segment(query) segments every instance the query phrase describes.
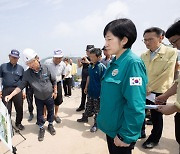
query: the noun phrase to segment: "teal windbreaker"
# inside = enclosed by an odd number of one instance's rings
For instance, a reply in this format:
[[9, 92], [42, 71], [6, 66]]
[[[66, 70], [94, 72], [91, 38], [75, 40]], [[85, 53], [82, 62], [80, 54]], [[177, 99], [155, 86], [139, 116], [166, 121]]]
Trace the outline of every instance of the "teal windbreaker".
[[100, 104], [100, 111], [97, 118], [97, 124], [99, 129], [100, 129], [109, 136], [113, 138], [118, 134], [122, 137], [124, 142], [128, 144], [133, 143], [131, 142], [136, 142], [140, 135], [142, 126], [145, 116], [145, 111], [146, 89], [147, 79], [145, 66], [142, 60], [133, 53], [131, 49], [127, 49], [116, 61], [116, 56], [112, 61], [102, 79], [101, 85]]

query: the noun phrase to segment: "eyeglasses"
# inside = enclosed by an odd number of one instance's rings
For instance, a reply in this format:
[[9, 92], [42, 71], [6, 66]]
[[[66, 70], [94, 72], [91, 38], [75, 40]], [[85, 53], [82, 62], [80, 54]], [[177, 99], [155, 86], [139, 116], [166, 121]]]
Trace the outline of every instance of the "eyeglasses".
[[152, 42], [154, 39], [155, 38], [151, 38], [147, 39], [145, 39], [141, 40], [145, 43], [148, 42]]
[[174, 41], [170, 42], [172, 45], [175, 45], [178, 40], [180, 40], [180, 37]]

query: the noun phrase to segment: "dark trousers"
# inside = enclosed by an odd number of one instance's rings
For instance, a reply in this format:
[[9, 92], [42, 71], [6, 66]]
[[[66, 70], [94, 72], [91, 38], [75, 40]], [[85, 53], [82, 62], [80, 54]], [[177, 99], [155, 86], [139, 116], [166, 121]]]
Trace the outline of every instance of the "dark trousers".
[[85, 95], [84, 90], [86, 85], [86, 81], [81, 81], [81, 103], [79, 107], [81, 108], [85, 108], [86, 97], [86, 93]]
[[29, 113], [33, 113], [33, 108], [34, 110], [33, 103], [33, 89], [31, 87], [27, 86], [26, 89], [26, 97], [28, 105], [28, 109]]
[[43, 126], [45, 122], [43, 114], [44, 110], [44, 106], [46, 106], [48, 114], [47, 115], [47, 121], [50, 123], [52, 123], [54, 119], [54, 101], [52, 97], [49, 98], [45, 100], [42, 100], [35, 98], [35, 103], [37, 107], [37, 124], [38, 122], [39, 126]]
[[180, 145], [180, 113], [177, 112], [174, 118], [175, 122], [175, 132], [176, 140]]
[[56, 99], [54, 100], [54, 104], [57, 106], [61, 105], [63, 101], [62, 92], [62, 88], [61, 81], [57, 82], [57, 93], [58, 91]]
[[[151, 116], [152, 120], [153, 128], [151, 131], [151, 133], [147, 140], [145, 141], [151, 142], [158, 143], [161, 137], [163, 128], [163, 117], [162, 113], [157, 111], [153, 109], [151, 109], [150, 112], [151, 112]], [[147, 105], [148, 104], [152, 104], [153, 105], [154, 103], [148, 100], [146, 100]], [[158, 93], [155, 93], [156, 95], [156, 97], [162, 94]]]
[[63, 81], [64, 95], [66, 96], [68, 96], [66, 95], [71, 96], [71, 91], [72, 79], [70, 78], [65, 78]]
[[110, 137], [107, 135], [106, 136], [108, 147], [108, 149], [110, 154], [129, 154], [133, 153], [131, 152], [133, 148], [134, 147], [119, 147], [114, 144], [114, 139]]
[[10, 87], [6, 88], [3, 88], [2, 93], [2, 100], [5, 105], [7, 105], [8, 112], [11, 116], [12, 107], [12, 103], [13, 101], [16, 113], [16, 119], [15, 123], [17, 124], [21, 124], [23, 117], [23, 99], [22, 92], [19, 93], [13, 97], [12, 98], [8, 103], [8, 104], [6, 103], [4, 98], [6, 98], [4, 97], [8, 95], [16, 88], [14, 87]]
[[94, 99], [88, 96], [87, 99], [85, 112], [82, 114], [86, 117], [90, 117], [92, 115], [92, 111], [95, 115], [94, 120], [95, 120], [94, 123], [96, 123], [96, 119], [98, 112], [99, 114], [100, 106], [100, 98]]

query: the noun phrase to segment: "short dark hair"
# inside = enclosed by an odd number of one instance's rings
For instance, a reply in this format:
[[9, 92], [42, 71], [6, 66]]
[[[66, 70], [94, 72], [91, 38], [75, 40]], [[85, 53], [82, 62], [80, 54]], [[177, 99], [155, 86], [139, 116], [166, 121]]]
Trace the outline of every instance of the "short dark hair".
[[99, 48], [94, 48], [90, 50], [90, 54], [95, 54], [96, 56], [97, 57], [102, 56], [102, 50]]
[[125, 18], [121, 18], [121, 19], [114, 20], [107, 24], [104, 30], [104, 38], [109, 30], [113, 35], [117, 37], [121, 40], [125, 37], [129, 38], [128, 39], [128, 42], [125, 44], [123, 48], [131, 48], [132, 45], [135, 41], [137, 37], [137, 31], [134, 23], [129, 19]]
[[165, 37], [169, 39], [171, 37], [175, 35], [180, 35], [180, 20], [176, 22], [169, 27], [165, 34]]
[[153, 27], [146, 29], [143, 34], [143, 36], [147, 33], [154, 32], [158, 35], [156, 36], [164, 36], [165, 33], [164, 30], [160, 29], [162, 28], [156, 27]]

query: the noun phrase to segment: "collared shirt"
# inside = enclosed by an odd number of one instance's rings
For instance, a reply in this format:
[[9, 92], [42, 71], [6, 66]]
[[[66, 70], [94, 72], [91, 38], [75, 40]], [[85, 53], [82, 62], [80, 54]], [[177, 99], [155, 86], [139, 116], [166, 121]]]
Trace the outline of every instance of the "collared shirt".
[[111, 58], [110, 59], [106, 59], [106, 57], [101, 60], [101, 64], [102, 62], [107, 68], [108, 66], [114, 57], [115, 56], [111, 56]]
[[62, 80], [62, 75], [65, 75], [65, 68], [66, 66], [64, 62], [62, 61], [58, 64], [56, 65], [53, 61], [53, 59], [49, 59], [45, 61], [44, 64], [47, 65], [47, 66], [52, 73], [55, 74], [57, 82], [58, 82]]
[[150, 60], [152, 60], [156, 55], [159, 51], [161, 46], [160, 44], [159, 48], [158, 48], [154, 51], [150, 51]]
[[67, 64], [65, 68], [65, 78], [72, 78], [71, 72], [72, 66], [69, 64]]
[[174, 73], [175, 65], [177, 57], [177, 49], [166, 46], [162, 44], [160, 50], [152, 60], [151, 62], [150, 57], [150, 50], [141, 55], [141, 58], [144, 62], [147, 70], [148, 78], [147, 92], [163, 93], [167, 91], [172, 85], [172, 83], [174, 79]]
[[21, 84], [24, 71], [23, 67], [21, 65], [17, 64], [14, 66], [9, 62], [10, 63], [5, 63], [0, 66], [0, 78], [2, 78], [2, 85], [0, 85], [0, 91], [3, 85], [3, 88], [10, 87], [16, 87], [20, 85]]
[[101, 85], [100, 106], [100, 111], [97, 118], [97, 124], [99, 128], [109, 136], [113, 138], [118, 134], [122, 137], [124, 142], [128, 144], [134, 142], [139, 138], [141, 130], [145, 115], [146, 87], [147, 82], [146, 71], [145, 66], [141, 59], [134, 54], [131, 49], [127, 49], [118, 59], [114, 58], [110, 64], [110, 67], [106, 71], [105, 75], [103, 77]]
[[17, 86], [22, 90], [23, 89], [29, 84], [33, 90], [35, 97], [41, 100], [45, 100], [51, 97], [53, 92], [53, 86], [55, 86], [57, 84], [55, 75], [51, 73], [46, 65], [41, 65], [39, 72], [36, 72], [31, 69], [30, 68], [25, 71], [24, 74], [21, 85]]
[[94, 99], [96, 99], [100, 97], [101, 81], [102, 77], [104, 74], [106, 70], [106, 69], [105, 65], [99, 62], [98, 61], [95, 65], [91, 64], [90, 65], [88, 69], [89, 77], [88, 93], [88, 96]]

